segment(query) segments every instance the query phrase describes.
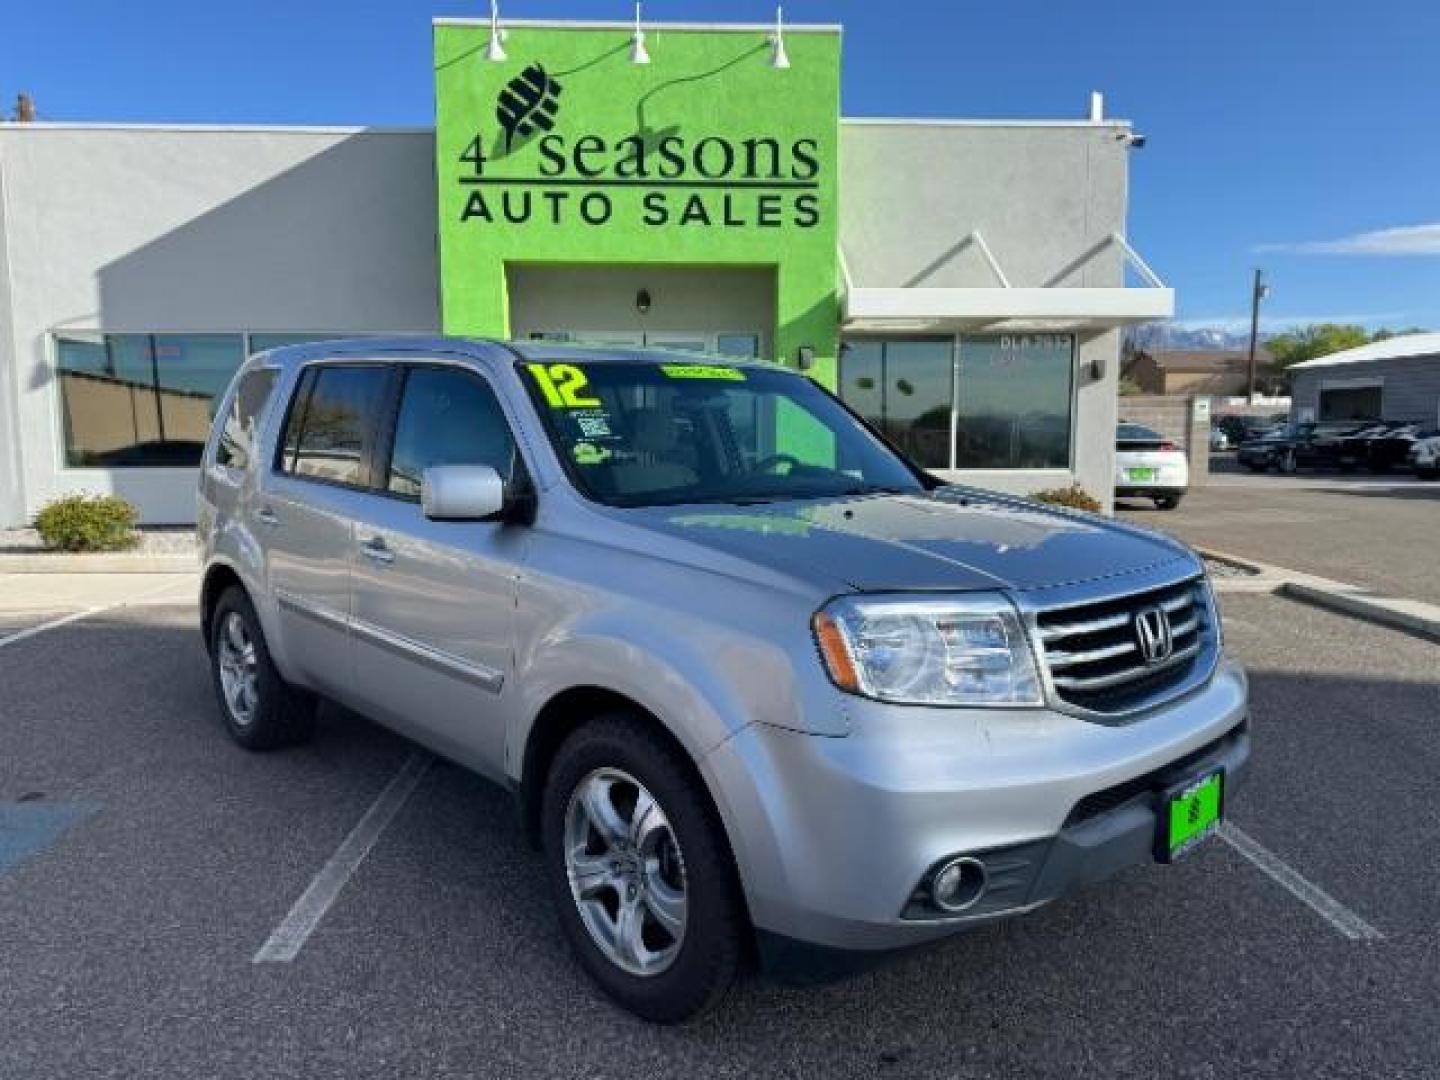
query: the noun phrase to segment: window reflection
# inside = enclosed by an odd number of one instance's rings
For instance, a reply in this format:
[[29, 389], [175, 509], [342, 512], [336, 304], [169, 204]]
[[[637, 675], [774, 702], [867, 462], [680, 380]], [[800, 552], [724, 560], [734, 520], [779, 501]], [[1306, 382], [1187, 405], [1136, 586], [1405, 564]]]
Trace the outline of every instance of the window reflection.
[[841, 398], [923, 467], [948, 468], [950, 464], [949, 444], [952, 391], [952, 342], [948, 339], [922, 339], [900, 340], [859, 339], [848, 342], [841, 365]]
[[955, 458], [957, 468], [1067, 468], [1070, 463], [1074, 339], [1072, 335], [1044, 334], [964, 336], [960, 347]]
[[139, 467], [198, 466], [215, 406], [244, 357], [243, 337], [238, 334], [65, 334], [57, 337], [57, 375], [60, 387], [67, 466], [78, 467]]

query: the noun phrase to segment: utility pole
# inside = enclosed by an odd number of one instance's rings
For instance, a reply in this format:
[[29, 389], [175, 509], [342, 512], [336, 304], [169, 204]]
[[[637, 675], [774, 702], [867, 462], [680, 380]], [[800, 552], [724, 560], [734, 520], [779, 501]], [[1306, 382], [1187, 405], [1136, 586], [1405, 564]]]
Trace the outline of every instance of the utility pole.
[[22, 92], [18, 95], [14, 111], [14, 120], [18, 122], [30, 123], [36, 121], [36, 112], [32, 97], [27, 93]]
[[1248, 356], [1248, 379], [1247, 402], [1253, 406], [1255, 400], [1257, 376], [1256, 357], [1259, 311], [1260, 303], [1268, 294], [1268, 286], [1264, 283], [1263, 270], [1256, 268], [1252, 293], [1252, 312]]

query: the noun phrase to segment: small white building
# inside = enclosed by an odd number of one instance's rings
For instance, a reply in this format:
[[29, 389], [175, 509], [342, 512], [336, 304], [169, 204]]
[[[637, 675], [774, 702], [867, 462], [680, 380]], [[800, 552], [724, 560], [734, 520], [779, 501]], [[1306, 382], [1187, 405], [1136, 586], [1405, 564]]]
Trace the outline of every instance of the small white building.
[[1378, 420], [1411, 421], [1440, 426], [1440, 333], [1422, 333], [1399, 336], [1338, 352], [1292, 366], [1292, 415], [1298, 420]]

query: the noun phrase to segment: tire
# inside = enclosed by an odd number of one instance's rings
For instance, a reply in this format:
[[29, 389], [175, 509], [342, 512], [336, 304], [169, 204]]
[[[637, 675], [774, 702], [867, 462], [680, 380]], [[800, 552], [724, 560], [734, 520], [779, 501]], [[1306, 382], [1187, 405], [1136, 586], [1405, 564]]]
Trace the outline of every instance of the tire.
[[1172, 495], [1155, 496], [1154, 501], [1157, 509], [1164, 511], [1168, 511], [1176, 509], [1180, 504], [1183, 496], [1180, 494], [1170, 494]]
[[[547, 777], [542, 806], [541, 829], [546, 873], [562, 927], [582, 967], [612, 999], [646, 1020], [669, 1025], [689, 1020], [715, 1007], [734, 983], [751, 939], [742, 893], [721, 823], [694, 770], [684, 755], [646, 723], [622, 713], [600, 716], [574, 731], [558, 750]], [[654, 799], [664, 826], [647, 831], [638, 849], [608, 844], [586, 808], [600, 798], [610, 807], [612, 835], [630, 834], [641, 788]], [[633, 898], [628, 908], [639, 913], [639, 937], [649, 956], [603, 941], [609, 927], [624, 926], [625, 890]], [[661, 907], [684, 913], [678, 938], [655, 917]], [[595, 883], [589, 900], [580, 900], [580, 873]], [[626, 963], [650, 968], [644, 971], [627, 968]]]
[[1251, 473], [1262, 474], [1267, 472], [1269, 467], [1268, 463], [1263, 463], [1247, 462], [1246, 467]]
[[[306, 743], [313, 736], [316, 707], [316, 697], [286, 683], [273, 664], [251, 601], [243, 590], [233, 586], [220, 597], [212, 615], [209, 638], [212, 680], [222, 720], [230, 736], [244, 748], [259, 751]], [[242, 698], [231, 691], [237, 680], [248, 684], [248, 693]]]

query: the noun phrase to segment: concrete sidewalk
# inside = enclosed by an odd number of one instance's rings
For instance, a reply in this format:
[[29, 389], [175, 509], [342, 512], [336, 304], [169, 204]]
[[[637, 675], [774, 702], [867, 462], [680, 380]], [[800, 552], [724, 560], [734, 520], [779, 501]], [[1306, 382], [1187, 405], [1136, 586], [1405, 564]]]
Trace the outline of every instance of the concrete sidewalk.
[[0, 574], [0, 644], [54, 622], [124, 607], [195, 602], [199, 586], [198, 573], [111, 574], [95, 573]]

